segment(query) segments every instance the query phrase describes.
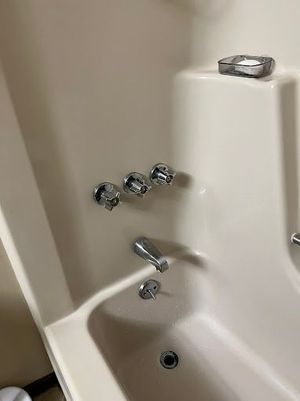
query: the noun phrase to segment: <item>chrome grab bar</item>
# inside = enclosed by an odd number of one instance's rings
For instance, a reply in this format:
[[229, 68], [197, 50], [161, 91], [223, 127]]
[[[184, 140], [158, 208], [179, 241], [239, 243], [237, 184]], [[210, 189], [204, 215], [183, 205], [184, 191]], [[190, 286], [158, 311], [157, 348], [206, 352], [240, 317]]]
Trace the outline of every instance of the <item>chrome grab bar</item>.
[[292, 233], [291, 240], [291, 241], [293, 244], [300, 245], [300, 233], [294, 233], [293, 235]]

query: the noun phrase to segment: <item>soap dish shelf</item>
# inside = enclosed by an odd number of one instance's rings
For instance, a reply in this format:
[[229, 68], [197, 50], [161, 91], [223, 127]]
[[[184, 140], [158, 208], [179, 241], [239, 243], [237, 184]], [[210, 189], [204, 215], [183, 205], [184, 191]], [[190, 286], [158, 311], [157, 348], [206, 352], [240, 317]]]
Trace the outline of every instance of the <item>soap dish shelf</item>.
[[219, 73], [224, 75], [228, 75], [244, 77], [251, 78], [259, 78], [264, 77], [271, 74], [275, 63], [274, 59], [270, 57], [264, 56], [237, 55], [236, 55], [235, 56], [227, 57], [222, 59], [218, 61], [219, 69]]

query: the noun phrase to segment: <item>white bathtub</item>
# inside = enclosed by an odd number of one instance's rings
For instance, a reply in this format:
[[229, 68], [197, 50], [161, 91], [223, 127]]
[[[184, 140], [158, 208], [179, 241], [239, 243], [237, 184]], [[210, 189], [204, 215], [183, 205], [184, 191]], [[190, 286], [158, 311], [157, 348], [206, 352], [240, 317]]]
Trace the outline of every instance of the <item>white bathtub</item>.
[[[51, 186], [42, 168], [34, 169], [43, 185], [37, 185], [4, 80], [0, 78], [3, 99], [2, 124], [0, 218], [1, 237], [28, 303], [43, 336], [55, 369], [70, 401], [170, 400], [231, 401], [295, 401], [300, 399], [299, 369], [300, 347], [299, 248], [293, 248], [288, 239], [293, 232], [298, 231], [298, 175], [297, 154], [299, 83], [299, 74], [283, 74], [262, 80], [246, 80], [193, 70], [180, 73], [175, 82], [173, 130], [170, 137], [162, 136], [167, 146], [158, 150], [150, 134], [143, 137], [153, 151], [141, 152], [134, 162], [127, 156], [136, 142], [136, 134], [131, 136], [124, 150], [120, 144], [122, 158], [112, 178], [117, 184], [133, 167], [145, 172], [158, 161], [168, 162], [188, 179], [186, 186], [178, 182], [171, 188], [155, 188], [146, 200], [135, 199], [109, 214], [94, 203], [91, 196], [93, 185], [110, 176], [111, 152], [106, 153], [107, 160], [98, 157], [103, 138], [92, 132], [89, 138], [79, 132], [81, 142], [74, 141], [72, 125], [64, 154], [64, 142], [57, 131], [59, 146], [56, 156], [63, 155], [63, 164], [53, 176], [56, 186]], [[164, 242], [169, 241], [192, 251], [173, 258], [169, 272], [157, 274], [152, 266], [144, 267], [131, 250], [132, 240], [142, 234], [160, 241], [163, 255], [167, 254]], [[156, 301], [144, 301], [138, 295], [138, 287], [147, 277], [154, 277], [162, 283]], [[160, 353], [171, 349], [179, 354], [179, 364], [175, 370], [164, 370], [159, 363]], [[42, 148], [31, 149], [31, 157], [51, 154], [51, 166], [59, 166], [44, 142]], [[22, 185], [15, 185], [19, 180], [22, 170]]]
[[[173, 261], [168, 271], [163, 274], [155, 273], [154, 268], [150, 266], [101, 292], [69, 317], [47, 327], [46, 333], [53, 355], [71, 399], [75, 401], [95, 400], [116, 401], [126, 400], [137, 401], [146, 400], [183, 401], [286, 401], [299, 399], [286, 382], [280, 377], [240, 339], [222, 324], [221, 317], [216, 317], [206, 301], [213, 295], [212, 290], [206, 280], [207, 268], [204, 258], [196, 255], [188, 255]], [[143, 300], [138, 294], [139, 284], [149, 277], [157, 279], [162, 284], [155, 300]], [[160, 353], [169, 350], [175, 351], [179, 357], [178, 366], [171, 370], [163, 368], [160, 363]]]

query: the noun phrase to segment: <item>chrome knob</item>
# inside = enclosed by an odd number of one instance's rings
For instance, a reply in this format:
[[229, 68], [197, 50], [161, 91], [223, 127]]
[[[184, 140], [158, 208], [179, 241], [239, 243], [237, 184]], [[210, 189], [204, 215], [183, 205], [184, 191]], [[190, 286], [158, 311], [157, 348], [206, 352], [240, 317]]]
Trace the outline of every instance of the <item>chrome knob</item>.
[[154, 166], [153, 167], [150, 173], [150, 178], [151, 182], [157, 185], [171, 185], [176, 175], [176, 173], [174, 169], [173, 169], [169, 166], [163, 163], [159, 163]]
[[95, 187], [94, 190], [93, 194], [94, 200], [105, 208], [110, 211], [119, 204], [120, 200], [120, 193], [117, 188], [114, 184], [108, 182], [104, 182]]
[[300, 234], [298, 233], [294, 233], [291, 237], [291, 241], [293, 244], [300, 245]]
[[144, 197], [151, 188], [151, 186], [146, 176], [136, 172], [132, 172], [125, 177], [124, 176], [123, 183], [123, 188], [125, 192], [132, 194], [134, 194], [140, 197]]

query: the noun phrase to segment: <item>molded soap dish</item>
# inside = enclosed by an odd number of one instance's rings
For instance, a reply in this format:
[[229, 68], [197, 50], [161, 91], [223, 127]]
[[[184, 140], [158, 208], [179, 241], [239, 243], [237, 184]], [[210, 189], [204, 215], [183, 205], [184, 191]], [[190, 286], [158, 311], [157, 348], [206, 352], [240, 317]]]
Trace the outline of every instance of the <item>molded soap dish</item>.
[[219, 69], [219, 73], [225, 75], [230, 75], [243, 77], [254, 78], [258, 78], [266, 76], [271, 74], [275, 63], [274, 59], [270, 57], [262, 56], [238, 55], [227, 57], [222, 59], [218, 61]]

